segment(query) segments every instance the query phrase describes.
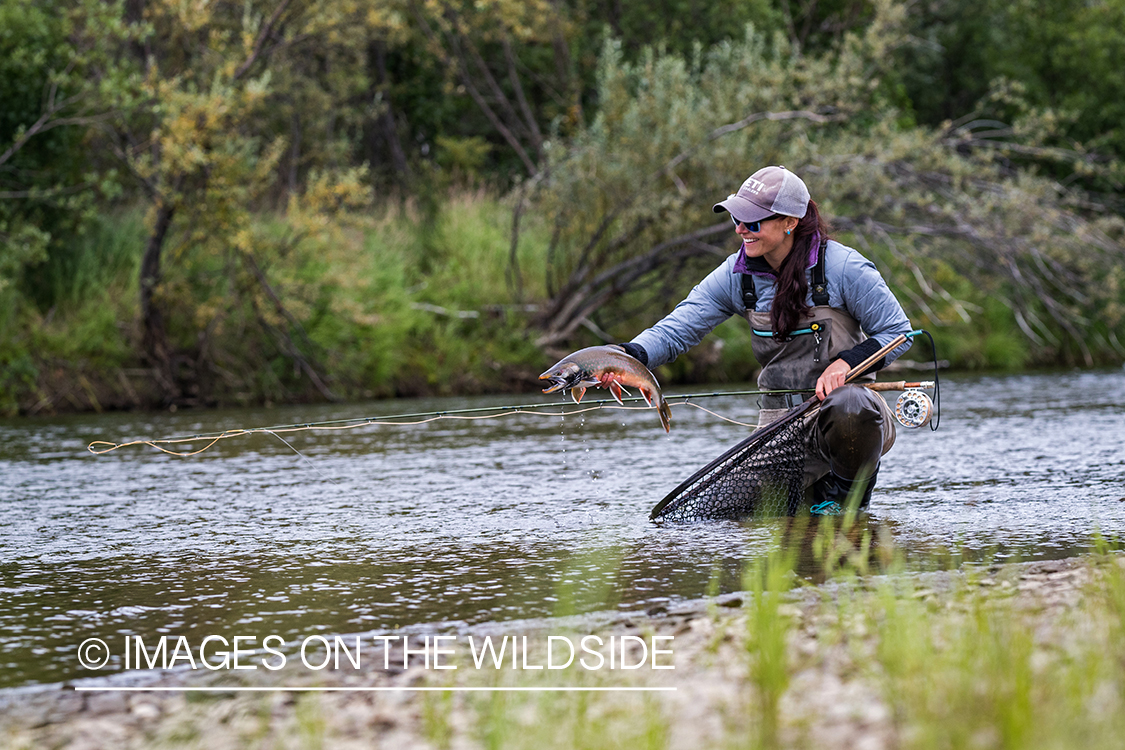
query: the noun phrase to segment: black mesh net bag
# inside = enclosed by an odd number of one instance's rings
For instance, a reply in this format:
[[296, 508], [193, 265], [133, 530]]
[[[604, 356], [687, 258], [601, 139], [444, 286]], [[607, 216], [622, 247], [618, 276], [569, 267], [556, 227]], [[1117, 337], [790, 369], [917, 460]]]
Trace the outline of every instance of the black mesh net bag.
[[810, 410], [799, 407], [800, 415], [792, 414], [758, 431], [714, 460], [683, 482], [653, 509], [650, 518], [662, 522], [687, 523], [705, 520], [737, 520], [750, 517], [795, 515], [803, 496], [802, 480], [812, 422]]
[[[758, 430], [685, 480], [652, 509], [650, 520], [676, 523], [796, 514], [803, 499], [803, 476], [809, 441], [815, 418], [822, 404], [816, 396], [790, 410], [778, 420]], [[860, 377], [888, 352], [906, 341], [906, 335], [900, 335], [849, 372], [844, 382], [849, 383]]]

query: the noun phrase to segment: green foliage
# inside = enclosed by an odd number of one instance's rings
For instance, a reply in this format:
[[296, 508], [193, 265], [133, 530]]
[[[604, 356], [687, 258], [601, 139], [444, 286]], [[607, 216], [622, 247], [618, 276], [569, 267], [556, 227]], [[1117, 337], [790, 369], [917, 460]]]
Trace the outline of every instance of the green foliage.
[[454, 178], [470, 181], [480, 178], [486, 160], [491, 147], [483, 138], [476, 136], [461, 138], [438, 136], [436, 140], [439, 151], [437, 157], [438, 164], [443, 168], [451, 172]]
[[[542, 355], [526, 337], [527, 314], [513, 303], [504, 272], [509, 258], [506, 205], [481, 193], [442, 196], [435, 226], [411, 207], [385, 207], [372, 217], [343, 211], [327, 219], [325, 206], [350, 193], [330, 179], [307, 195], [309, 206], [293, 205], [287, 217], [267, 214], [253, 217], [241, 240], [261, 262], [273, 293], [285, 301], [282, 313], [264, 287], [231, 254], [214, 252], [210, 245], [177, 233], [169, 239], [176, 251], [177, 277], [162, 288], [171, 318], [170, 337], [180, 347], [204, 346], [211, 364], [203, 373], [200, 392], [212, 403], [249, 403], [312, 398], [312, 388], [304, 372], [296, 370], [280, 331], [285, 331], [327, 375], [327, 385], [341, 397], [474, 393], [525, 388], [540, 367]], [[36, 379], [41, 364], [71, 363], [96, 380], [105, 406], [132, 403], [121, 389], [118, 367], [138, 367], [129, 321], [137, 315], [136, 265], [145, 236], [140, 217], [135, 211], [101, 221], [65, 255], [45, 266], [60, 284], [57, 308], [47, 320], [13, 293], [0, 295], [5, 311], [0, 353], [6, 364], [2, 388], [5, 412], [37, 402]], [[528, 218], [518, 256], [524, 267], [542, 276], [535, 249], [545, 242], [538, 222]]]
[[[1053, 643], [1029, 628], [1028, 614], [1004, 596], [975, 586], [953, 595], [944, 607], [913, 587], [890, 584], [881, 587], [877, 606], [868, 611], [878, 639], [876, 656], [884, 687], [883, 695], [892, 708], [895, 723], [911, 748], [978, 746], [1005, 748], [1068, 746], [1079, 740], [1086, 747], [1113, 747], [1121, 728], [1119, 711], [1109, 706], [1121, 702], [1115, 688], [1116, 676], [1104, 654], [1119, 643], [1107, 608], [1098, 596], [1104, 584], [1093, 585], [1080, 611], [1062, 615], [1054, 637], [1076, 643]], [[1104, 572], [1107, 590], [1112, 591], [1121, 577], [1119, 567], [1111, 564]]]
[[780, 701], [789, 684], [788, 636], [791, 626], [790, 619], [781, 612], [782, 597], [789, 588], [793, 574], [792, 557], [774, 550], [765, 561], [759, 559], [748, 570], [744, 580], [744, 589], [748, 592], [746, 646], [750, 661], [750, 682], [754, 689], [752, 714], [756, 717], [758, 734], [756, 746], [764, 748], [777, 747], [779, 738], [778, 733], [780, 722]]
[[[902, 125], [879, 77], [902, 36], [902, 8], [885, 4], [863, 37], [849, 38], [837, 53], [816, 58], [794, 57], [784, 39], [768, 43], [751, 30], [745, 42], [718, 46], [697, 62], [652, 50], [638, 63], [627, 62], [612, 42], [603, 53], [598, 85], [603, 106], [541, 186], [537, 205], [555, 222], [557, 238], [547, 255], [552, 303], [542, 343], [569, 338], [585, 317], [596, 314], [601, 327], [625, 339], [663, 312], [728, 251], [704, 243], [730, 235], [729, 226], [710, 217], [709, 206], [762, 164], [784, 163], [803, 176], [828, 219], [845, 239], [876, 260], [916, 324], [938, 329], [939, 344], [969, 350], [955, 339], [967, 330], [976, 341], [968, 365], [1012, 367], [1026, 363], [1085, 362], [1117, 357], [1110, 333], [1122, 328], [1120, 251], [1124, 224], [1114, 215], [1081, 212], [1086, 194], [1037, 176], [1033, 170], [1018, 171], [991, 152], [963, 152], [940, 133]], [[1106, 327], [1099, 342], [1086, 335], [1095, 321]], [[650, 301], [657, 294], [669, 301], [657, 307]]]
[[[86, 133], [105, 113], [100, 94], [119, 83], [120, 73], [113, 58], [120, 51], [114, 47], [128, 40], [118, 29], [121, 3], [100, 3], [83, 0], [32, 3], [4, 0], [0, 4], [0, 124], [0, 289], [23, 280], [23, 272], [72, 247], [73, 237], [84, 233], [95, 212], [96, 200], [115, 195], [118, 181], [112, 168], [98, 172], [86, 142]], [[24, 286], [45, 309], [54, 303], [49, 285], [32, 275]]]
[[[100, 296], [99, 292], [136, 275], [145, 229], [142, 215], [135, 210], [92, 216], [80, 233], [59, 244], [48, 260], [34, 272], [35, 288], [43, 293], [43, 303], [49, 300], [52, 305], [79, 307], [88, 299]], [[131, 294], [135, 280], [126, 283]]]
[[[1110, 0], [1088, 3], [943, 0], [916, 4], [908, 20], [912, 41], [898, 49], [894, 76], [900, 80], [920, 121], [933, 126], [973, 115], [1002, 121], [989, 123], [991, 129], [1015, 125], [1030, 112], [1046, 112], [1055, 122], [1043, 145], [1052, 145], [1084, 152], [1092, 148], [1119, 159], [1125, 156], [1125, 131], [1120, 127], [1125, 114], [1125, 83], [1119, 74], [1125, 54], [1125, 38], [1119, 32], [1125, 22], [1125, 2]], [[1060, 164], [1054, 170], [1061, 178], [1072, 174], [1075, 158]], [[1000, 84], [1009, 94], [1001, 98], [989, 97]], [[1119, 173], [1112, 189], [1121, 190]]]
[[[655, 320], [735, 246], [708, 207], [763, 163], [784, 163], [803, 175], [842, 239], [874, 259], [915, 322], [935, 331], [941, 356], [962, 367], [1006, 367], [1115, 361], [1124, 355], [1125, 269], [1120, 265], [1122, 164], [1108, 159], [1120, 137], [1120, 0], [1074, 5], [923, 3], [914, 13], [893, 2], [734, 0], [705, 4], [675, 0], [646, 5], [564, 2], [203, 3], [58, 0], [38, 4], [0, 0], [0, 301], [8, 326], [0, 347], [11, 366], [5, 408], [42, 402], [47, 360], [71, 358], [116, 383], [112, 368], [153, 366], [150, 321], [162, 320], [174, 397], [196, 403], [379, 394], [486, 391], [507, 387], [543, 364], [542, 347], [565, 347], [599, 330], [624, 340]], [[744, 326], [729, 324], [664, 374], [666, 380], [749, 380], [755, 368]], [[139, 309], [141, 255], [159, 260], [151, 296]], [[977, 119], [933, 130], [914, 126], [960, 117], [977, 106]], [[516, 190], [506, 199], [464, 194], [478, 186]]]
[[13, 347], [10, 342], [5, 341], [0, 347], [0, 414], [11, 415], [19, 413], [21, 397], [29, 391], [34, 392], [39, 371], [28, 350], [22, 347]]

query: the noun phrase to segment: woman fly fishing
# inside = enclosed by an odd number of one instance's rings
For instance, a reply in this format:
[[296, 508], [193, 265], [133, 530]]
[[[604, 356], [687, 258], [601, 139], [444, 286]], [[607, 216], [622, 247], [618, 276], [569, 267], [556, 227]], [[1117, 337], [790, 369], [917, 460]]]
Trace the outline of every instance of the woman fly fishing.
[[[802, 179], [781, 166], [768, 166], [752, 174], [733, 195], [713, 206], [715, 213], [729, 212], [742, 245], [665, 317], [622, 347], [651, 370], [672, 360], [700, 342], [705, 335], [734, 314], [746, 317], [752, 327], [752, 349], [762, 369], [757, 380], [760, 388], [770, 390], [814, 389], [823, 402], [807, 440], [803, 482], [804, 494], [814, 512], [830, 512], [845, 506], [851, 493], [859, 494], [861, 508], [868, 504], [881, 458], [896, 440], [893, 416], [883, 399], [863, 386], [843, 384], [848, 371], [912, 328], [902, 308], [872, 262], [828, 236], [828, 228]], [[808, 395], [764, 395], [759, 416], [759, 429], [782, 415]], [[875, 362], [870, 372], [883, 368], [911, 346], [908, 340]]]

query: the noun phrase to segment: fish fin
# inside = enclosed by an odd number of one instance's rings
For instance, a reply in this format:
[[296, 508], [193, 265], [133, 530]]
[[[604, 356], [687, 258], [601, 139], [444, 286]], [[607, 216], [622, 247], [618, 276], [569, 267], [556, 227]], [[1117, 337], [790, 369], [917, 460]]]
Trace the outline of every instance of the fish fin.
[[661, 423], [667, 434], [670, 431], [670, 421], [671, 413], [670, 406], [662, 396], [658, 406], [658, 412]]
[[586, 387], [582, 386], [576, 386], [569, 392], [572, 398], [576, 404], [580, 403], [586, 391]]
[[651, 407], [653, 404], [652, 398], [654, 394], [651, 390], [643, 387], [639, 389], [646, 402], [647, 405]]
[[613, 397], [617, 402], [619, 404], [623, 404], [621, 396], [623, 390], [619, 383], [615, 381], [609, 381], [608, 387]]

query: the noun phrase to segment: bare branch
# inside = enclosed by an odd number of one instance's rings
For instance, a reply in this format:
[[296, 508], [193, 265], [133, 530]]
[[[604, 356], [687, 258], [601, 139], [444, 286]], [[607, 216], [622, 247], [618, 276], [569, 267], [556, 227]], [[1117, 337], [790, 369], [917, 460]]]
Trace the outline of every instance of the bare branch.
[[283, 13], [290, 4], [292, 0], [281, 0], [280, 4], [260, 31], [250, 55], [239, 67], [232, 76], [232, 80], [237, 81], [247, 72], [260, 56], [267, 40], [273, 33]]
[[690, 158], [704, 146], [725, 135], [743, 129], [753, 123], [761, 121], [780, 121], [802, 119], [818, 123], [840, 122], [846, 119], [841, 115], [823, 115], [809, 111], [785, 111], [781, 112], [760, 112], [752, 114], [739, 121], [716, 128], [701, 141], [679, 154], [654, 173], [653, 178], [668, 173], [677, 166]]
[[94, 183], [82, 183], [82, 184], [63, 187], [59, 187], [47, 189], [34, 189], [15, 191], [0, 191], [0, 199], [24, 199], [28, 198], [43, 199], [48, 199], [56, 196], [65, 195], [71, 195], [82, 192], [91, 188]]
[[688, 257], [714, 254], [715, 247], [699, 241], [705, 238], [729, 232], [729, 224], [725, 221], [707, 227], [701, 228], [656, 245], [641, 255], [628, 258], [607, 269], [566, 296], [559, 295], [556, 302], [558, 309], [549, 315], [544, 335], [536, 342], [540, 345], [548, 345], [565, 339], [590, 315], [610, 299], [626, 291], [640, 277], [656, 269], [666, 259], [674, 255], [673, 251], [684, 248]]
[[[271, 325], [259, 316], [260, 322], [273, 333], [288, 355], [307, 376], [324, 398], [333, 401], [339, 400], [325, 383], [319, 374], [300, 350], [287, 332]], [[286, 308], [252, 255], [247, 252], [242, 256], [247, 267], [255, 277], [272, 302], [276, 312], [292, 325], [305, 337], [303, 326]]]
[[4, 164], [23, 148], [30, 139], [40, 133], [48, 131], [59, 126], [75, 124], [90, 124], [101, 118], [55, 118], [55, 115], [81, 99], [80, 95], [64, 98], [60, 101], [56, 101], [57, 89], [57, 83], [52, 83], [48, 97], [47, 107], [38, 120], [22, 133], [4, 153], [0, 155], [0, 165]]
[[543, 156], [542, 151], [543, 139], [540, 129], [526, 98], [515, 64], [515, 59], [507, 34], [503, 38], [503, 47], [508, 67], [509, 80], [515, 92], [517, 100], [532, 137], [532, 143], [541, 162]]
[[412, 2], [409, 7], [423, 32], [434, 45], [439, 56], [445, 65], [456, 71], [467, 91], [482, 112], [501, 136], [506, 141], [523, 163], [529, 175], [533, 176], [539, 172], [538, 168], [529, 156], [519, 140], [502, 121], [480, 93], [461, 60], [454, 60], [448, 53], [422, 12], [417, 8], [417, 4]]

